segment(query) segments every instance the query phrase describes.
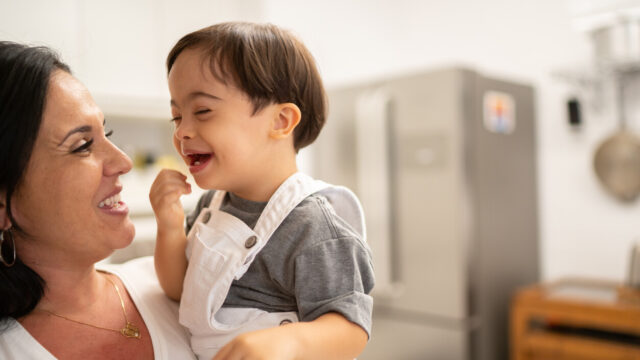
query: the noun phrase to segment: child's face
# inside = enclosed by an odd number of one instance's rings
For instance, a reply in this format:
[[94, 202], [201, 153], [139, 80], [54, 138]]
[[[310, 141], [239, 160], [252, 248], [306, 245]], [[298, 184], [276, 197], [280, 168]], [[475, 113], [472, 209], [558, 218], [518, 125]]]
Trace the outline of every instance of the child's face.
[[219, 189], [234, 192], [240, 196], [244, 193], [250, 192], [252, 187], [265, 171], [265, 165], [269, 163], [269, 131], [277, 114], [277, 107], [271, 104], [253, 116], [253, 105], [246, 94], [230, 83], [226, 85], [215, 78], [211, 72], [208, 61], [202, 61], [201, 53], [196, 50], [187, 49], [178, 56], [169, 74], [169, 86], [171, 97], [171, 110], [175, 125], [173, 143], [187, 165], [197, 184], [203, 189]]

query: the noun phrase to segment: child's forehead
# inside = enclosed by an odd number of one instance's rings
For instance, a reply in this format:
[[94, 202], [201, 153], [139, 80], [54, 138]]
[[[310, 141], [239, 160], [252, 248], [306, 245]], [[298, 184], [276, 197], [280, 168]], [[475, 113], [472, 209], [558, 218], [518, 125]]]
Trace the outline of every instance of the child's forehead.
[[195, 95], [202, 94], [209, 94], [224, 101], [239, 97], [250, 101], [249, 95], [232, 80], [230, 76], [222, 77], [228, 73], [223, 73], [220, 68], [212, 69], [214, 63], [210, 62], [208, 58], [196, 53], [191, 52], [185, 55], [184, 61], [176, 61], [175, 67], [169, 75], [169, 85], [172, 96], [171, 104], [175, 106], [181, 105], [185, 105], [203, 97]]
[[224, 70], [218, 60], [199, 51], [197, 52], [191, 49], [187, 49], [177, 57], [176, 61], [169, 73], [169, 86], [176, 81], [182, 86], [187, 82], [193, 85], [204, 82], [218, 86], [235, 86], [234, 78], [226, 66]]
[[193, 49], [193, 55], [198, 59], [200, 70], [207, 74], [207, 75], [215, 77], [219, 82], [226, 83], [231, 83], [235, 82], [236, 75], [234, 71], [234, 68], [230, 62], [231, 60], [224, 56], [222, 49], [218, 49], [208, 50], [195, 48], [197, 49]]

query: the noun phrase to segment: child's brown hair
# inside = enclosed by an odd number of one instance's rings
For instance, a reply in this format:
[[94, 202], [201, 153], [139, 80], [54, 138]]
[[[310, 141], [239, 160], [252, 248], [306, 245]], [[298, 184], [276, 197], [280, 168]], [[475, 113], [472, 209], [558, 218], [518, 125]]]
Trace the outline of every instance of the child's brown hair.
[[318, 136], [326, 120], [326, 96], [322, 82], [313, 57], [301, 41], [290, 33], [274, 25], [239, 22], [229, 22], [218, 24], [198, 30], [184, 36], [174, 45], [167, 58], [167, 71], [169, 72], [180, 53], [186, 49], [197, 49], [202, 51], [204, 61], [208, 60], [211, 71], [216, 78], [224, 83], [230, 82], [248, 95], [254, 106], [254, 113], [258, 112], [266, 106], [273, 103], [294, 103], [300, 108], [302, 115], [300, 122], [294, 133], [294, 146], [296, 151], [312, 143]]

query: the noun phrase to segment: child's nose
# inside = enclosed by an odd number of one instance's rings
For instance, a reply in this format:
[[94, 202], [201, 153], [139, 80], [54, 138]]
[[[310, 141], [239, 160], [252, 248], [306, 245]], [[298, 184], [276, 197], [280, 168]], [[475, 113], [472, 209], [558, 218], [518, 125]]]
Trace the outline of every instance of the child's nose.
[[195, 132], [193, 127], [190, 121], [184, 119], [178, 124], [176, 124], [176, 127], [174, 131], [174, 136], [179, 140], [193, 139]]

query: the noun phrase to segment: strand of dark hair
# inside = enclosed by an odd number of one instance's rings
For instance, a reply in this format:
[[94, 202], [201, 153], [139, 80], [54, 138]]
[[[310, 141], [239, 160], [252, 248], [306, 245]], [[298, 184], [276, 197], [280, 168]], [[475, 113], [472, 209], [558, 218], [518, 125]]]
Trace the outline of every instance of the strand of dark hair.
[[[50, 48], [30, 46], [7, 41], [0, 41], [0, 190], [4, 191], [4, 209], [11, 222], [13, 232], [25, 235], [25, 230], [20, 227], [11, 213], [11, 198], [21, 181], [28, 164], [42, 120], [50, 77], [56, 70], [71, 71]], [[19, 318], [31, 312], [37, 305], [44, 294], [45, 283], [41, 276], [17, 258], [14, 265], [9, 267], [0, 262], [0, 325], [5, 325], [9, 318]], [[10, 241], [4, 241], [3, 246], [16, 246]]]

